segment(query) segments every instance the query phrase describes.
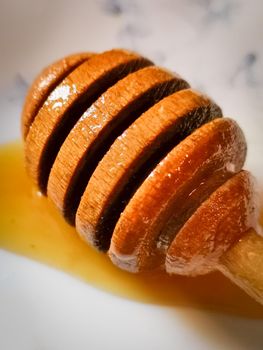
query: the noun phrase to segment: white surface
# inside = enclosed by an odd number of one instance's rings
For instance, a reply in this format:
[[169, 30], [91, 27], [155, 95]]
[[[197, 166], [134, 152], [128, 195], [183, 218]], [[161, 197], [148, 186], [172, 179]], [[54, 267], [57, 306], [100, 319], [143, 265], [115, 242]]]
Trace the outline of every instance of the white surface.
[[[39, 70], [51, 61], [74, 51], [102, 51], [112, 47], [124, 47], [136, 50], [184, 76], [193, 86], [209, 93], [222, 107], [226, 115], [234, 117], [244, 129], [249, 145], [247, 166], [257, 177], [262, 184], [263, 176], [262, 138], [263, 124], [262, 114], [263, 106], [263, 46], [263, 5], [262, 1], [210, 0], [116, 1], [58, 1], [8, 1], [2, 0], [0, 6], [0, 143], [19, 137], [19, 122], [21, 106], [28, 84]], [[0, 350], [19, 350], [124, 349], [200, 349], [251, 350], [263, 348], [263, 321], [250, 320], [185, 309], [163, 308], [136, 303], [108, 295], [55, 270], [0, 250]]]

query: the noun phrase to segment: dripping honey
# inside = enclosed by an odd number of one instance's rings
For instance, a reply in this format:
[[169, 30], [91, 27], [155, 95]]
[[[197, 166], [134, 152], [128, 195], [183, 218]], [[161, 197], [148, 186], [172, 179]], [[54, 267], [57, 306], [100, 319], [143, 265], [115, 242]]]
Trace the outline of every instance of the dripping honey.
[[96, 287], [117, 295], [142, 302], [173, 306], [183, 306], [207, 309], [239, 314], [249, 317], [263, 318], [263, 308], [219, 273], [215, 273], [197, 278], [191, 278], [176, 276], [171, 277], [164, 273], [155, 273], [140, 275], [134, 275], [123, 271], [114, 266], [104, 254], [95, 251], [79, 239], [74, 229], [66, 224], [52, 204], [33, 187], [24, 170], [22, 146], [18, 143], [1, 146], [0, 153], [0, 248], [22, 255], [47, 264], [79, 278]]

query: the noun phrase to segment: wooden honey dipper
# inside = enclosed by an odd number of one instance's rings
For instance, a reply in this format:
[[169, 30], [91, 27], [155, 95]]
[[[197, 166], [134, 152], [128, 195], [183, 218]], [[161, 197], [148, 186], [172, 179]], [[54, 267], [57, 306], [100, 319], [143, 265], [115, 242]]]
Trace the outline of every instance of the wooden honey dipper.
[[35, 80], [26, 99], [22, 117], [22, 131], [24, 140], [26, 169], [37, 187], [50, 198], [70, 224], [75, 225], [79, 235], [93, 246], [105, 252], [116, 265], [131, 272], [136, 272], [163, 267], [170, 273], [189, 275], [204, 274], [216, 269], [220, 270], [259, 302], [263, 304], [263, 239], [257, 232], [257, 207], [253, 177], [246, 171], [242, 170], [246, 155], [246, 144], [243, 133], [235, 121], [223, 117], [220, 108], [209, 98], [191, 89], [188, 83], [179, 76], [154, 65], [151, 61], [135, 53], [124, 50], [112, 50], [100, 54], [84, 53], [69, 56], [49, 66]]

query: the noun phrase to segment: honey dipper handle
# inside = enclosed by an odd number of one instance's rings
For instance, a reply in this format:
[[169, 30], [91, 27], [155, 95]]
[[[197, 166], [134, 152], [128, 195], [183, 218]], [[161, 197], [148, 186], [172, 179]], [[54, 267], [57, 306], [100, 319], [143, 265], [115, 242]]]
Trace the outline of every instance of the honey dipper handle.
[[258, 234], [254, 229], [250, 229], [242, 238], [221, 257], [218, 269], [235, 283], [239, 286], [260, 303], [263, 304], [263, 237]]

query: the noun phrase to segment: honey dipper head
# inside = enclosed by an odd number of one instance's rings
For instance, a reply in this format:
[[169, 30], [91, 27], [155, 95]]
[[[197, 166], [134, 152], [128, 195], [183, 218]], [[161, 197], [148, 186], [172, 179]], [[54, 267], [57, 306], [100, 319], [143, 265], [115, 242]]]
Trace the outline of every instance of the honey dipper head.
[[[108, 253], [113, 262], [124, 269], [135, 272], [162, 266], [173, 273], [198, 274], [212, 269], [218, 257], [253, 224], [253, 185], [248, 173], [241, 171], [246, 155], [246, 145], [243, 133], [234, 121], [222, 118], [222, 111], [211, 99], [191, 89], [188, 83], [179, 76], [154, 65], [151, 61], [133, 52], [117, 49], [97, 54], [84, 53], [66, 57], [45, 69], [33, 84], [26, 99], [22, 120], [26, 165], [29, 175], [42, 192], [46, 193], [70, 224], [75, 225], [80, 236], [90, 244]], [[221, 226], [221, 221], [236, 223], [236, 231], [229, 225]], [[205, 213], [215, 217], [210, 228]]]

